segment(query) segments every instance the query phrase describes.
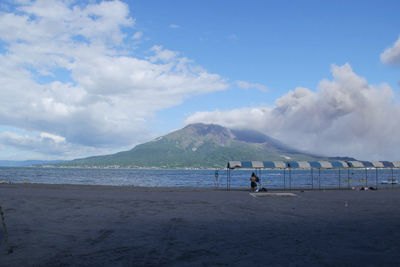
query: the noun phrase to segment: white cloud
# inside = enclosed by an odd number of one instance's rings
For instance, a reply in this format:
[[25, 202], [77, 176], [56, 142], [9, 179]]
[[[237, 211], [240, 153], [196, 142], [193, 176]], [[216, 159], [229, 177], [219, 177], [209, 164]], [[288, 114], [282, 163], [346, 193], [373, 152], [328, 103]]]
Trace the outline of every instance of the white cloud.
[[170, 24], [169, 27], [175, 29], [180, 28], [180, 25], [174, 24]]
[[[57, 153], [65, 154], [62, 150], [71, 151], [71, 147], [76, 148], [79, 155], [90, 152], [129, 146], [149, 139], [148, 122], [154, 115], [156, 111], [177, 105], [190, 96], [226, 89], [228, 85], [226, 81], [218, 75], [209, 73], [178, 53], [156, 45], [151, 49], [152, 56], [146, 59], [134, 57], [126, 52], [127, 46], [125, 40], [132, 40], [132, 35], [126, 33], [123, 29], [134, 26], [134, 19], [130, 16], [128, 6], [120, 1], [107, 1], [85, 5], [73, 5], [74, 1], [53, 1], [39, 0], [18, 5], [15, 12], [0, 13], [0, 39], [5, 44], [6, 52], [0, 55], [0, 124], [30, 132], [47, 133], [41, 136], [29, 137], [3, 135], [0, 142], [6, 142], [8, 146], [23, 144], [27, 148], [29, 142], [38, 149], [43, 140], [53, 140], [52, 145], [42, 150], [48, 153], [52, 149]], [[140, 38], [138, 31], [133, 37]]]
[[139, 31], [135, 33], [132, 38], [136, 40], [138, 40], [142, 38], [143, 34], [143, 32]]
[[67, 143], [64, 137], [59, 136], [47, 133], [26, 133], [24, 134], [4, 131], [0, 135], [0, 157], [7, 158], [5, 159], [16, 158], [21, 160], [38, 159], [36, 158], [47, 159], [52, 159], [61, 157], [67, 159], [72, 159], [89, 155], [97, 155], [109, 152], [108, 149], [99, 148], [70, 143]]
[[21, 135], [16, 133], [8, 132], [4, 132], [0, 134], [0, 142], [3, 146], [7, 146], [16, 147], [20, 149], [26, 150], [39, 151], [49, 153], [57, 153], [61, 151], [64, 151], [65, 139], [62, 137], [46, 133], [42, 133], [38, 136], [32, 135]]
[[386, 49], [380, 56], [381, 62], [382, 62], [389, 65], [400, 65], [400, 36], [397, 41], [393, 44], [393, 46]]
[[166, 62], [170, 61], [174, 59], [178, 56], [178, 54], [177, 52], [165, 49], [161, 46], [153, 46], [151, 49], [152, 52], [154, 52], [154, 56], [148, 58], [151, 62], [155, 62], [159, 61]]
[[64, 137], [58, 136], [53, 134], [47, 133], [41, 133], [40, 136], [41, 139], [50, 140], [53, 142], [58, 144], [59, 143], [65, 143], [65, 141], [66, 141]]
[[261, 84], [255, 83], [251, 83], [244, 81], [236, 81], [236, 83], [239, 88], [246, 89], [255, 88], [263, 92], [267, 92], [268, 90], [269, 89], [265, 86]]
[[332, 65], [333, 80], [322, 80], [315, 92], [308, 89], [299, 87], [276, 100], [273, 107], [244, 108], [227, 111], [198, 112], [187, 118], [186, 123], [202, 122], [219, 124], [234, 128], [241, 128], [256, 129], [298, 148], [316, 153], [334, 156], [350, 156], [368, 160], [398, 160], [398, 152], [400, 148], [400, 140], [397, 135], [400, 130], [400, 125], [397, 120], [400, 116], [400, 105], [395, 100], [394, 92], [387, 83], [377, 86], [369, 85], [365, 79], [355, 74], [349, 64], [341, 66]]

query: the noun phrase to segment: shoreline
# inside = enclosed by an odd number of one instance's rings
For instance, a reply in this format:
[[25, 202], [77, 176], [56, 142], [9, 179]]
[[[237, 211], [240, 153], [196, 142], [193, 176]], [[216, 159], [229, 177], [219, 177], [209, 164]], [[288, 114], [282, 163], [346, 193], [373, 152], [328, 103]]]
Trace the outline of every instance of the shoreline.
[[[114, 166], [107, 167], [103, 167], [97, 166], [99, 167], [71, 166], [64, 166], [42, 165], [38, 165], [16, 166], [9, 166], [1, 165], [0, 168], [37, 168], [52, 169], [50, 168], [59, 169], [109, 169], [114, 170], [112, 169], [131, 170], [169, 170], [173, 171], [180, 170], [184, 171], [187, 170], [208, 170], [212, 171], [219, 170], [224, 170], [228, 169], [226, 167], [204, 168], [198, 168], [194, 167], [192, 168], [188, 167], [184, 168], [173, 168], [151, 167], [112, 167]], [[243, 168], [242, 170], [254, 170], [252, 169], [247, 169]]]
[[346, 190], [285, 191], [296, 196], [272, 196], [268, 194], [252, 196], [248, 190], [217, 190], [210, 188], [106, 186], [100, 185], [19, 184], [0, 185], [0, 201], [7, 225], [9, 242], [14, 252], [8, 255], [4, 242], [0, 243], [0, 266], [102, 265], [137, 266], [178, 266], [206, 265], [241, 266], [250, 264], [256, 266], [311, 266], [315, 265], [390, 266], [400, 266], [400, 260], [397, 256], [400, 251], [400, 234], [398, 230], [400, 197], [399, 190], [356, 191]]
[[[243, 191], [251, 193], [250, 186], [236, 187], [231, 187], [227, 189], [226, 185], [217, 187], [213, 186], [148, 186], [126, 185], [100, 184], [84, 184], [50, 183], [35, 183], [29, 182], [25, 183], [21, 182], [9, 182], [1, 183], [0, 181], [0, 187], [21, 187], [36, 187], [38, 188], [43, 187], [52, 188], [50, 187], [58, 188], [56, 187], [62, 188], [75, 187], [79, 190], [79, 187], [86, 188], [91, 188], [91, 187], [123, 189], [152, 190], [160, 191], [170, 189], [194, 191], [209, 191], [207, 190], [216, 191]], [[367, 187], [363, 185], [356, 185], [349, 188], [347, 187], [343, 187], [339, 188], [335, 187], [324, 187], [311, 189], [310, 187], [292, 187], [291, 189], [287, 188], [279, 187], [266, 187], [267, 191], [280, 191], [284, 192], [297, 191], [311, 192], [340, 191], [360, 191], [361, 188]], [[369, 191], [388, 190], [400, 190], [400, 186], [398, 185], [379, 184], [376, 190], [376, 186], [369, 186], [368, 188], [372, 187], [375, 188]]]
[[[168, 170], [108, 169], [92, 169], [50, 168], [35, 168], [25, 167], [13, 168], [0, 168], [0, 183], [22, 183], [26, 181], [29, 183], [58, 184], [95, 184], [119, 186], [139, 186], [204, 187], [215, 188], [215, 180], [214, 171], [208, 170]], [[375, 178], [375, 173], [368, 172], [368, 180], [362, 178], [367, 175], [364, 171], [351, 172], [352, 176], [348, 183], [345, 176], [341, 179], [337, 177], [337, 173], [329, 171], [325, 172], [321, 172], [321, 178], [319, 175], [314, 177], [312, 172], [293, 172], [291, 176], [285, 178], [285, 173], [277, 172], [266, 172], [261, 175], [261, 180], [267, 182], [265, 187], [270, 190], [291, 189], [309, 190], [313, 187], [315, 189], [328, 190], [340, 187], [344, 190], [353, 187], [360, 187], [369, 186], [381, 188], [392, 187], [391, 185], [382, 183], [392, 174], [387, 172], [382, 172], [377, 181]], [[233, 188], [248, 188], [250, 174], [246, 171], [240, 170], [231, 177], [224, 171], [220, 172], [219, 179], [220, 187], [224, 188], [229, 184]], [[396, 178], [400, 174], [395, 172]]]

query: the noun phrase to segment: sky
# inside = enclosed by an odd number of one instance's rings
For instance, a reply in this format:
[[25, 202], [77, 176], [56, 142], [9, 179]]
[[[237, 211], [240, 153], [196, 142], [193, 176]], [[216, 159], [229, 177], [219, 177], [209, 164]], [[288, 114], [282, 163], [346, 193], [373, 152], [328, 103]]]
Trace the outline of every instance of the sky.
[[212, 123], [238, 129], [253, 129], [264, 133], [298, 149], [322, 155], [354, 157], [361, 160], [400, 160], [400, 36], [399, 1], [347, 1], [341, 0], [331, 1], [207, 0], [197, 1], [175, 0], [86, 1], [66, 0], [3, 0], [0, 4], [0, 160], [54, 159], [70, 159], [107, 154], [129, 149], [192, 123]]

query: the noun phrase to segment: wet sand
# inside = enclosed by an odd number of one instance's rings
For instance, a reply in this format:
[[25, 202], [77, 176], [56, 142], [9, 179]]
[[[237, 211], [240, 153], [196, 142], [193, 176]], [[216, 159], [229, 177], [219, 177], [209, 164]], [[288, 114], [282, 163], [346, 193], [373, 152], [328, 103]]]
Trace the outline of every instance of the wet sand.
[[0, 205], [3, 210], [13, 253], [9, 254], [4, 239], [4, 232], [0, 229], [0, 266], [248, 266], [400, 266], [400, 190], [356, 191], [292, 191], [295, 195], [252, 195], [245, 191], [231, 191], [191, 188], [146, 188], [70, 185], [0, 184]]

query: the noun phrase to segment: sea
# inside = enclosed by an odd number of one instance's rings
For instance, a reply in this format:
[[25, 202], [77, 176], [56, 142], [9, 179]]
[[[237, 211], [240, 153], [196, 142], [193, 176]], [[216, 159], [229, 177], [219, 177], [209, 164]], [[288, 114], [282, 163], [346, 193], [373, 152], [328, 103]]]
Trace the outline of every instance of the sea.
[[[182, 170], [148, 169], [72, 168], [14, 167], [0, 167], [0, 183], [22, 183], [55, 184], [100, 185], [146, 187], [185, 187], [228, 188], [249, 188], [251, 175], [254, 170], [229, 170], [224, 169], [218, 170], [218, 176], [215, 170]], [[346, 169], [320, 170], [316, 169], [310, 170], [257, 170], [256, 174], [260, 177], [260, 186], [269, 189], [293, 189], [297, 188], [312, 189], [344, 188], [361, 187], [377, 187], [392, 179], [400, 181], [400, 169], [372, 169]], [[390, 186], [399, 186], [398, 183]]]

